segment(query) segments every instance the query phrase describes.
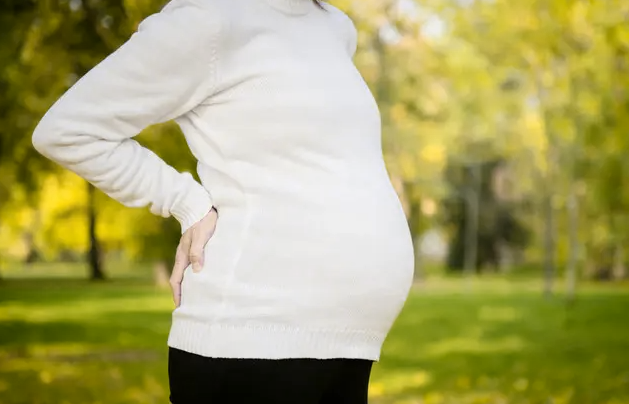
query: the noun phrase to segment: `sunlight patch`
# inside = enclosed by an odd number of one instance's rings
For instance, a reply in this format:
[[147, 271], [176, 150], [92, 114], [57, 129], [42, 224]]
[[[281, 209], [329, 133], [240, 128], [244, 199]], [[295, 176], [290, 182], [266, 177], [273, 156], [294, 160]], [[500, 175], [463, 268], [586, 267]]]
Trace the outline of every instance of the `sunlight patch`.
[[376, 382], [371, 382], [369, 393], [371, 397], [379, 397], [385, 395], [397, 395], [407, 390], [420, 388], [425, 386], [431, 382], [432, 378], [426, 371], [419, 370], [421, 371], [407, 372], [400, 372], [388, 374]]
[[491, 340], [486, 340], [471, 338], [456, 338], [448, 339], [429, 345], [424, 351], [427, 355], [434, 356], [441, 356], [454, 353], [483, 353], [514, 352], [522, 350], [525, 345], [524, 340], [518, 336], [509, 336], [504, 338]]

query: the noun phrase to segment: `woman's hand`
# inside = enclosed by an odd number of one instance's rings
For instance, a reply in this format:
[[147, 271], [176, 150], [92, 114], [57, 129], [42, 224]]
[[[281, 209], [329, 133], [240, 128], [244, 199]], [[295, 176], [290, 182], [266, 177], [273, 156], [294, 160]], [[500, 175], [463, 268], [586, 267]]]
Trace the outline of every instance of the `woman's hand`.
[[178, 308], [181, 300], [181, 286], [185, 269], [190, 263], [194, 272], [200, 272], [204, 264], [204, 250], [205, 246], [214, 233], [218, 216], [218, 211], [213, 207], [210, 212], [201, 220], [188, 229], [182, 236], [178, 247], [176, 251], [175, 263], [170, 280], [174, 303]]

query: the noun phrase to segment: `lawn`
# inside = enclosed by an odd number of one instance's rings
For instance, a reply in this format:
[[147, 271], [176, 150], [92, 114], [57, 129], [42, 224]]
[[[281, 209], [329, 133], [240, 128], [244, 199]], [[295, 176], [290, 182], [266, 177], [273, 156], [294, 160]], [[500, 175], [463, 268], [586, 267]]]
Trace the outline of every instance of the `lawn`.
[[[567, 306], [560, 297], [548, 300], [541, 297], [537, 290], [524, 283], [476, 281], [463, 293], [462, 280], [428, 283], [414, 290], [385, 346], [382, 359], [374, 369], [370, 391], [371, 403], [465, 404], [469, 403], [612, 404], [629, 403], [629, 290], [625, 288], [590, 288], [581, 292], [575, 304]], [[0, 285], [0, 404], [80, 404], [167, 403], [166, 342], [172, 304], [167, 291], [150, 286], [136, 280], [115, 281], [99, 284], [66, 280], [9, 280]]]

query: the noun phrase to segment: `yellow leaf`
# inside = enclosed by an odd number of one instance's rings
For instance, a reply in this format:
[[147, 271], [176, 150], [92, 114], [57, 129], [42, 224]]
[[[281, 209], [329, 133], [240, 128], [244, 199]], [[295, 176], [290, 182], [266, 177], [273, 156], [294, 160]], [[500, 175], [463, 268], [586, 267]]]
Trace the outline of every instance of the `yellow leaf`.
[[426, 146], [421, 150], [420, 154], [422, 159], [426, 161], [431, 163], [440, 164], [444, 162], [446, 157], [445, 148], [440, 144], [431, 144]]

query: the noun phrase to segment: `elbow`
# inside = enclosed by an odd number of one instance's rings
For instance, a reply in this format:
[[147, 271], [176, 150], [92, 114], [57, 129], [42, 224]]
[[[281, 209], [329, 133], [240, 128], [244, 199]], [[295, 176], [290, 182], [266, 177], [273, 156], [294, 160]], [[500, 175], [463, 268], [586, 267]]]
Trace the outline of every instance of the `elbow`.
[[40, 121], [33, 132], [31, 138], [32, 144], [35, 150], [45, 157], [61, 165], [74, 171], [77, 166], [101, 157], [111, 151], [112, 147], [116, 147], [117, 143], [104, 141], [94, 135], [87, 135], [85, 129], [85, 125], [81, 125], [74, 117], [53, 116], [49, 114]]
[[36, 127], [32, 135], [32, 145], [40, 154], [44, 155], [48, 155], [58, 141], [55, 140], [56, 135], [50, 126], [43, 119]]
[[37, 125], [32, 135], [32, 145], [36, 151], [48, 158], [56, 161], [60, 160], [60, 153], [63, 146], [65, 137], [61, 129], [54, 119], [51, 119], [45, 116]]

